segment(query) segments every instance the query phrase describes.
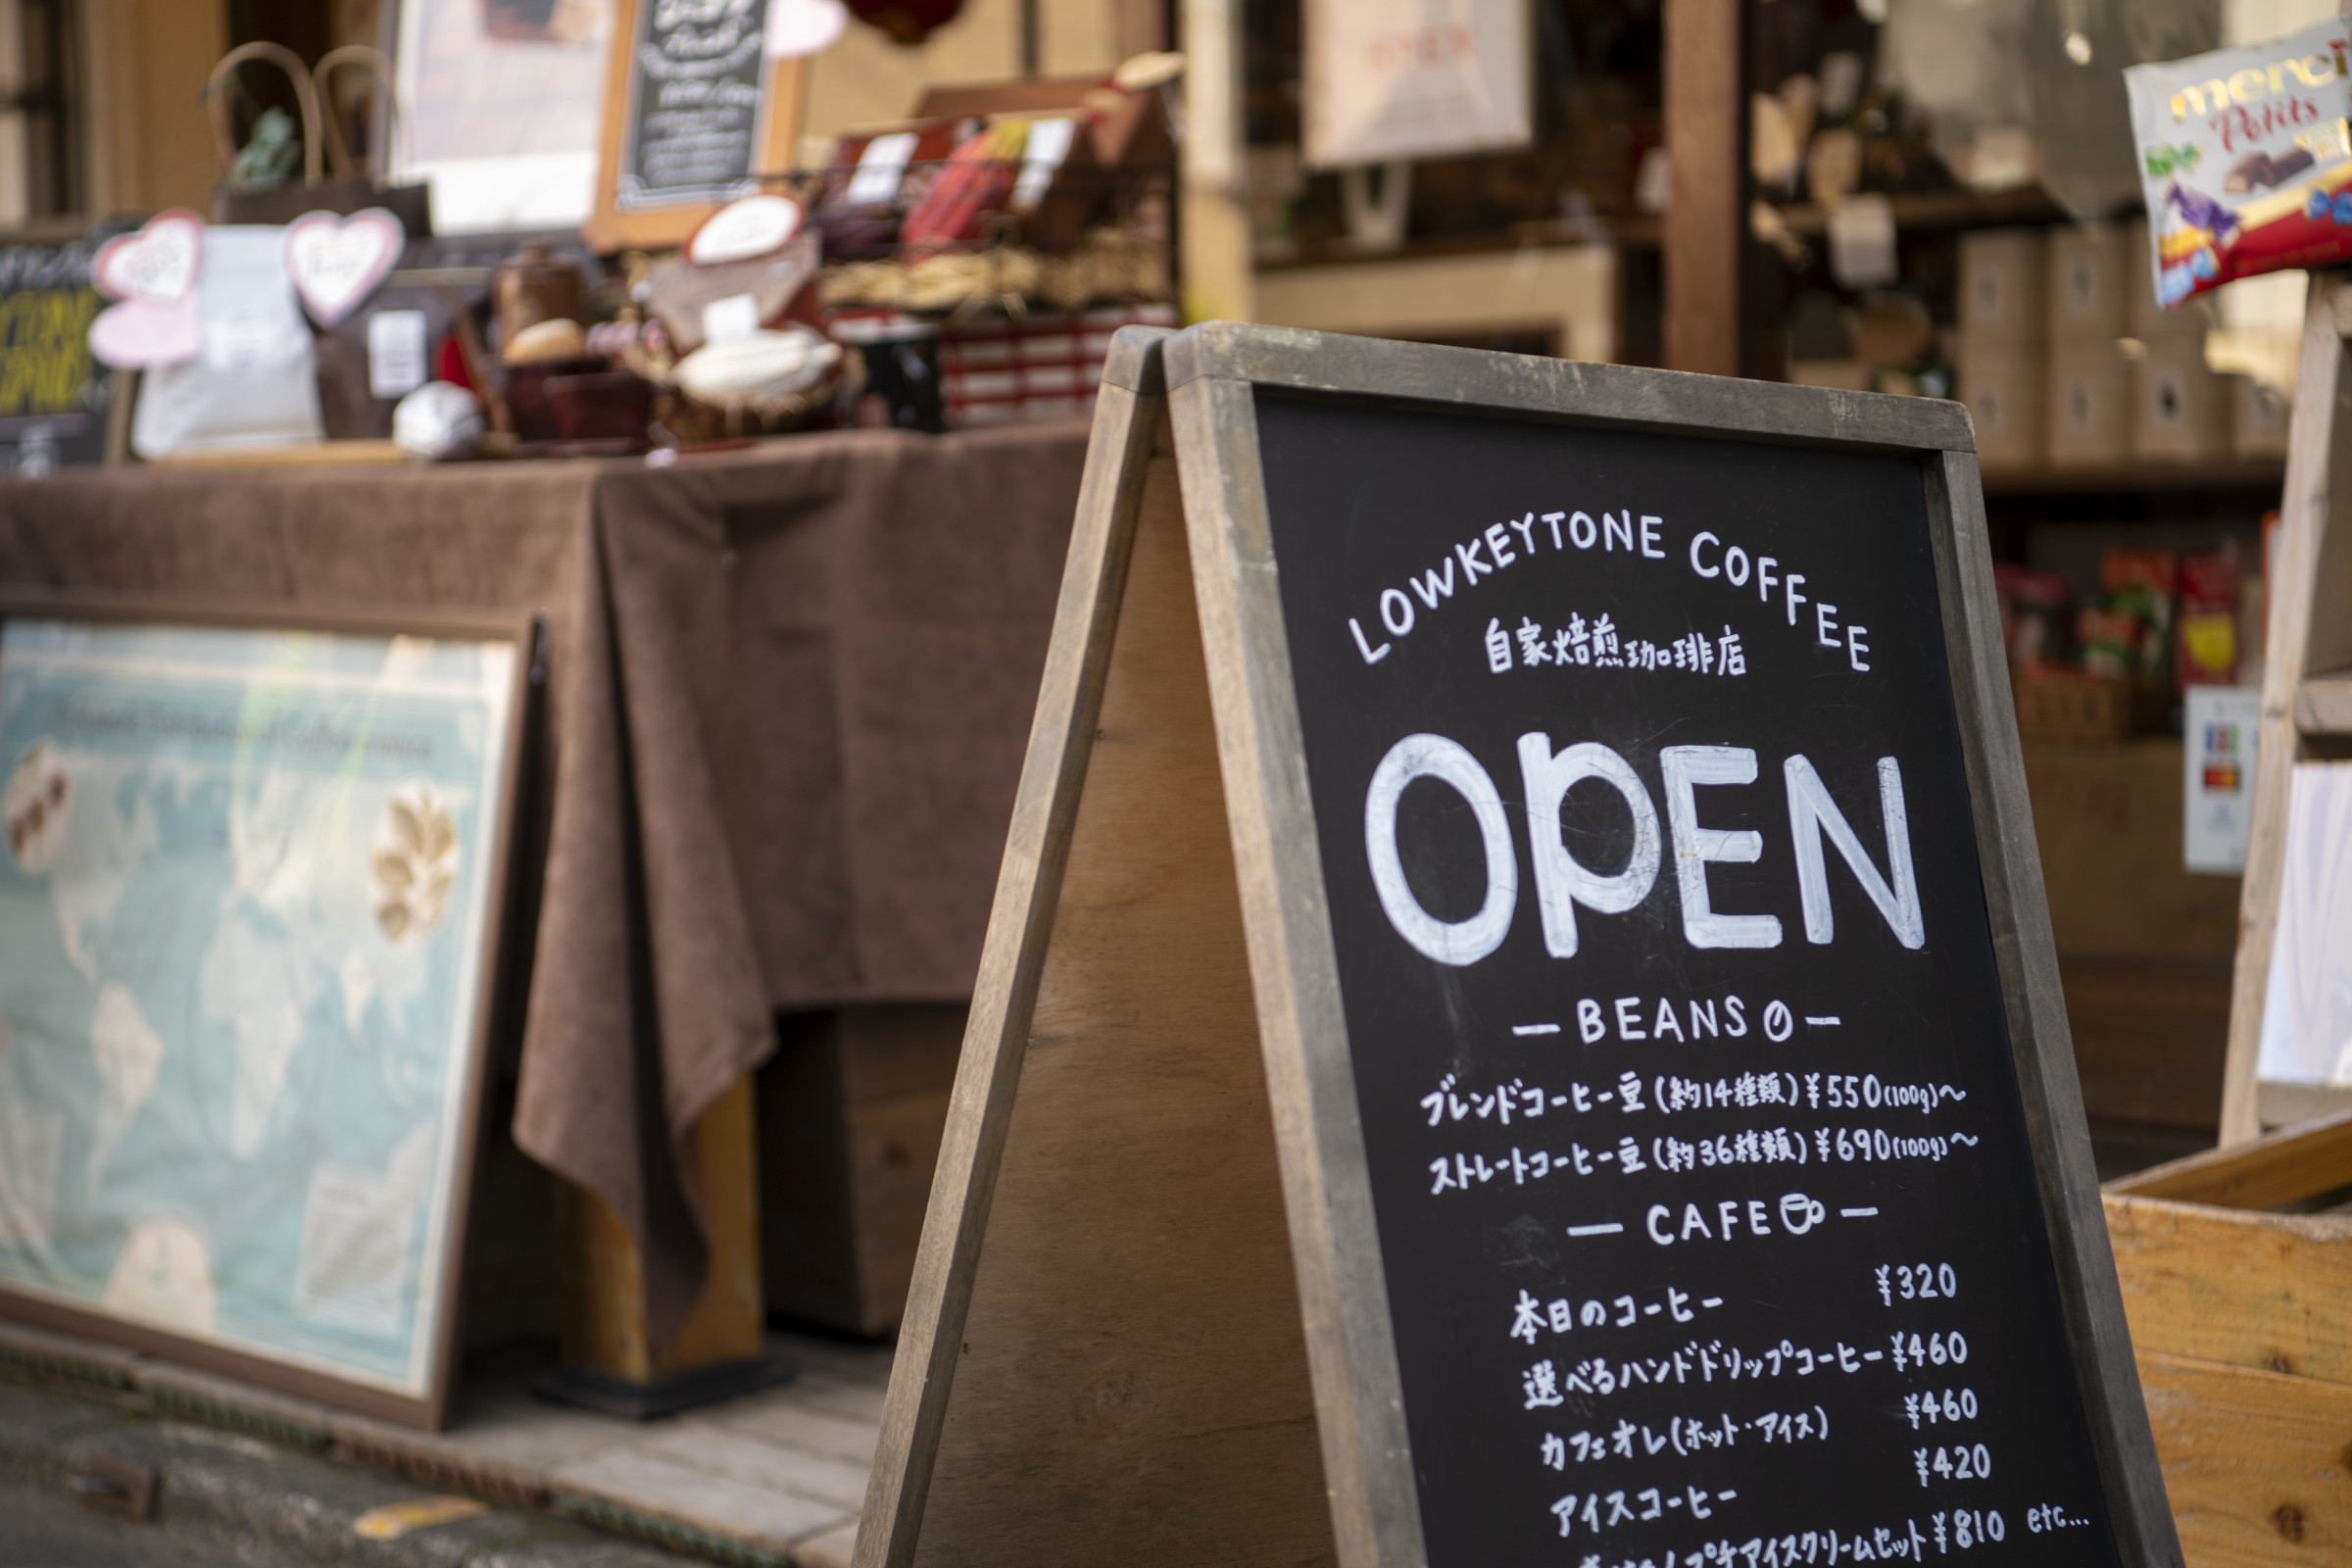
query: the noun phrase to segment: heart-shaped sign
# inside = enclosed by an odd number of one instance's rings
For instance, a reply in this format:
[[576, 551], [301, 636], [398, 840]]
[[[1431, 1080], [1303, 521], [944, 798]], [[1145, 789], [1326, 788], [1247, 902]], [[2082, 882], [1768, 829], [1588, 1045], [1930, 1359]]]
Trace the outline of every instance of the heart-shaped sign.
[[167, 304], [136, 297], [107, 308], [93, 319], [89, 331], [90, 352], [99, 362], [118, 368], [144, 369], [185, 362], [197, 355], [200, 339], [196, 301], [193, 296]]
[[93, 284], [112, 299], [168, 305], [191, 299], [198, 276], [206, 220], [194, 212], [174, 209], [160, 213], [135, 233], [118, 236], [101, 247], [92, 263]]
[[805, 215], [801, 204], [787, 196], [760, 194], [740, 199], [719, 209], [691, 234], [683, 250], [688, 261], [701, 267], [741, 261], [769, 254], [785, 245], [801, 227]]
[[359, 306], [395, 268], [405, 244], [405, 228], [397, 217], [385, 209], [368, 209], [344, 219], [321, 211], [303, 215], [287, 228], [284, 255], [288, 273], [308, 313], [322, 326], [331, 328]]

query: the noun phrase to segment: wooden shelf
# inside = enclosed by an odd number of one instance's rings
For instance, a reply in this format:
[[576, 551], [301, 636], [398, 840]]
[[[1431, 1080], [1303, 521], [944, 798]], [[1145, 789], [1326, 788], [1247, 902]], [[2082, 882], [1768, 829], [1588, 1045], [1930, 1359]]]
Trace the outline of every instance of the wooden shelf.
[[[1888, 198], [1898, 230], [1951, 229], [2044, 224], [2067, 221], [2071, 215], [2050, 193], [2038, 186], [1989, 193], [1959, 191], [1892, 194]], [[1826, 232], [1829, 209], [1813, 204], [1779, 205], [1782, 220], [1792, 233], [1810, 236]]]
[[2337, 673], [2306, 679], [2297, 686], [2294, 705], [2294, 717], [2297, 730], [2307, 737], [2333, 737], [2352, 736], [2352, 673]]
[[2282, 491], [2284, 474], [2283, 460], [2172, 465], [2149, 463], [2082, 468], [2013, 467], [1984, 469], [1983, 479], [1986, 496], [2077, 495], [2106, 491], [2125, 492], [2182, 491]]

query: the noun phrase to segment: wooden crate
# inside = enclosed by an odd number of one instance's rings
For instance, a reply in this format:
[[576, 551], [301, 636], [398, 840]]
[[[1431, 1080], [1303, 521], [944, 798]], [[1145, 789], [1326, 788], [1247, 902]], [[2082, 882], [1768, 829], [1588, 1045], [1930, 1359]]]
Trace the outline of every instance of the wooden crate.
[[2016, 672], [2013, 688], [2020, 733], [2024, 740], [2091, 741], [2118, 741], [2131, 732], [2132, 714], [2132, 684], [2122, 678], [2095, 676], [2081, 671], [2029, 669]]
[[761, 1234], [766, 1305], [771, 1314], [865, 1337], [892, 1331], [904, 1310], [964, 1028], [962, 1005], [869, 1005], [781, 1016], [778, 1053], [759, 1073]]
[[2322, 1200], [2352, 1184], [2352, 1114], [2163, 1165], [2109, 1185], [2103, 1195], [2123, 1296], [2168, 1492], [2189, 1568], [2352, 1562], [2352, 1214], [2273, 1212]]

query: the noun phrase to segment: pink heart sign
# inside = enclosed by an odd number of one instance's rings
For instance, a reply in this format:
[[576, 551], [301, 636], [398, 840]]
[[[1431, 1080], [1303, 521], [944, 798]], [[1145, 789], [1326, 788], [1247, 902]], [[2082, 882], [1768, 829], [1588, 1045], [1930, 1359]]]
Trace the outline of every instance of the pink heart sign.
[[347, 317], [394, 270], [406, 241], [405, 227], [394, 214], [384, 209], [368, 209], [345, 219], [326, 212], [306, 213], [287, 228], [284, 255], [289, 275], [308, 313], [322, 326], [330, 328]]
[[118, 368], [144, 369], [184, 362], [195, 357], [199, 347], [198, 312], [192, 295], [176, 302], [163, 303], [135, 297], [110, 307], [93, 318], [89, 331], [90, 352], [99, 362]]
[[198, 214], [185, 210], [167, 210], [149, 220], [140, 230], [109, 240], [94, 257], [92, 273], [95, 286], [112, 299], [169, 305], [190, 300], [197, 281], [206, 220]]

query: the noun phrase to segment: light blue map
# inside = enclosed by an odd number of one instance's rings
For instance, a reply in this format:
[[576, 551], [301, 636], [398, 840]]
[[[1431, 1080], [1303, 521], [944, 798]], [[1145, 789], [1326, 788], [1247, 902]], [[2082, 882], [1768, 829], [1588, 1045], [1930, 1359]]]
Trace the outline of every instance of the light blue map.
[[8, 840], [0, 863], [0, 1288], [418, 1397], [428, 1390], [441, 1309], [466, 1095], [480, 1048], [476, 1040], [515, 652], [511, 644], [16, 619], [0, 627], [0, 778]]

